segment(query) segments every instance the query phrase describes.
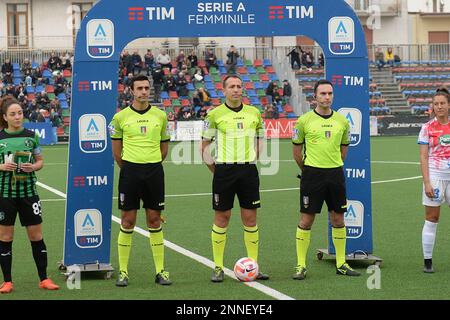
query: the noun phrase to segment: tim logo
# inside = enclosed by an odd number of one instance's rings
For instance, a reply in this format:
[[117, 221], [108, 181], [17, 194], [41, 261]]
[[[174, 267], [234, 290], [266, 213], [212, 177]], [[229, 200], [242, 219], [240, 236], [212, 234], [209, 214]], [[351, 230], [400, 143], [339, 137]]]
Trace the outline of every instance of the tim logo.
[[84, 209], [76, 212], [74, 216], [75, 230], [75, 239], [76, 245], [80, 248], [95, 248], [100, 246], [102, 242], [102, 215], [98, 210], [94, 209]]
[[75, 176], [73, 180], [74, 184], [73, 182], [74, 187], [79, 187], [92, 186], [96, 186], [107, 185], [107, 176]]
[[81, 151], [85, 153], [96, 153], [103, 152], [106, 148], [107, 143], [106, 120], [104, 116], [99, 114], [86, 114], [79, 118], [79, 143]]
[[303, 19], [307, 18], [314, 19], [314, 6], [305, 7], [307, 6], [297, 6], [291, 5], [287, 6], [281, 5], [273, 5], [269, 7], [269, 19], [272, 20], [276, 19], [281, 20], [286, 18], [289, 19]]
[[347, 238], [351, 238], [355, 239], [361, 237], [364, 231], [364, 205], [359, 201], [351, 200], [347, 200], [347, 211], [344, 217], [346, 228], [347, 234]]
[[342, 108], [337, 111], [340, 113], [347, 119], [350, 125], [350, 136], [349, 134], [350, 142], [350, 146], [355, 146], [359, 144], [361, 140], [362, 124], [362, 115], [360, 110], [355, 108]]
[[140, 21], [144, 20], [144, 8], [142, 7], [130, 7], [129, 10], [128, 18], [130, 21], [134, 21], [136, 20]]
[[331, 81], [333, 85], [340, 87], [343, 85], [348, 86], [358, 86], [362, 87], [364, 84], [364, 77], [349, 76], [339, 75], [332, 75], [332, 77]]
[[95, 59], [102, 58], [108, 58], [112, 56], [114, 52], [114, 24], [110, 20], [104, 19], [92, 19], [87, 24], [87, 52], [90, 57]]
[[147, 20], [151, 21], [154, 20], [175, 20], [175, 8], [173, 7], [168, 8], [164, 7], [128, 7], [128, 20], [133, 21], [141, 21], [145, 20], [145, 12], [147, 12]]
[[329, 38], [329, 48], [332, 53], [338, 55], [346, 55], [350, 54], [354, 51], [355, 47], [355, 42], [354, 21], [349, 17], [334, 17], [329, 20], [328, 28]]
[[78, 84], [78, 91], [80, 92], [97, 91], [111, 91], [112, 89], [112, 81], [79, 81]]

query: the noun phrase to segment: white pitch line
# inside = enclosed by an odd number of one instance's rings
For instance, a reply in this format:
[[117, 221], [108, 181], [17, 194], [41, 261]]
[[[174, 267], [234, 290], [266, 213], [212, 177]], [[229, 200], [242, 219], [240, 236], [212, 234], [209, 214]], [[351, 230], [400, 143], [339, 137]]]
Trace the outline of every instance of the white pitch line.
[[391, 182], [405, 181], [410, 180], [420, 179], [423, 177], [421, 176], [416, 176], [414, 177], [403, 178], [397, 179], [389, 180], [379, 181], [375, 181], [371, 183], [373, 184], [389, 183]]
[[421, 163], [419, 162], [413, 162], [397, 161], [371, 161], [371, 163], [384, 164], [403, 164], [414, 165], [418, 165]]
[[[206, 258], [188, 250], [173, 243], [165, 239], [164, 241], [165, 246], [202, 264], [213, 269], [215, 266], [214, 262]], [[256, 282], [248, 283], [244, 282], [242, 283], [278, 300], [295, 300], [295, 299], [271, 288]], [[37, 181], [37, 185], [58, 195], [66, 199], [67, 195], [62, 192], [42, 183], [38, 182]], [[138, 227], [135, 227], [135, 231], [146, 237], [150, 236], [148, 232]], [[224, 273], [228, 276], [236, 280], [237, 280], [232, 270], [224, 268]], [[112, 220], [120, 225], [120, 219], [112, 214]]]

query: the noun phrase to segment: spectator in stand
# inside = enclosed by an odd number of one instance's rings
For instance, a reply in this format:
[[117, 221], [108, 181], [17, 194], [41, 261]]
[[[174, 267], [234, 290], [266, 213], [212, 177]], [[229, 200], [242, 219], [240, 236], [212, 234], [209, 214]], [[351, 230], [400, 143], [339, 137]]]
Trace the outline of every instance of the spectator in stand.
[[128, 75], [123, 79], [124, 83], [122, 83], [126, 86], [130, 87], [133, 79], [133, 75], [132, 73], [128, 73]]
[[235, 46], [231, 44], [230, 48], [227, 53], [227, 59], [226, 64], [227, 74], [236, 74], [236, 68], [238, 60], [238, 59], [240, 56]]
[[132, 57], [127, 50], [124, 50], [122, 54], [122, 62], [123, 66], [125, 69], [126, 74], [132, 73], [133, 71], [133, 64]]
[[182, 65], [185, 64], [186, 57], [185, 56], [184, 51], [180, 51], [178, 56], [176, 57], [177, 69], [180, 70], [181, 70]]
[[52, 125], [52, 138], [51, 145], [57, 144], [58, 140], [57, 133], [57, 128], [61, 126], [63, 122], [60, 116], [56, 110], [56, 109], [52, 107], [50, 110], [50, 121]]
[[172, 111], [169, 111], [167, 115], [168, 122], [169, 121], [174, 121], [176, 120], [175, 115], [176, 114]]
[[38, 122], [38, 117], [40, 113], [40, 108], [36, 101], [36, 99], [33, 99], [29, 108], [31, 111], [29, 117], [30, 122]]
[[57, 97], [60, 93], [62, 93], [66, 91], [67, 84], [67, 80], [63, 77], [61, 73], [59, 74], [58, 74], [54, 81], [55, 81], [54, 86], [55, 87], [54, 92]]
[[171, 59], [170, 57], [164, 49], [159, 53], [159, 54], [156, 59], [156, 62], [161, 65], [161, 68], [169, 68], [170, 71], [172, 68]]
[[164, 83], [164, 75], [160, 65], [157, 65], [153, 71], [152, 74], [154, 90], [154, 98], [156, 102], [160, 102], [160, 95], [161, 89]]
[[286, 55], [290, 57], [291, 68], [294, 70], [296, 69], [295, 66], [296, 63], [297, 65], [297, 69], [301, 69], [300, 53], [299, 52], [298, 48], [295, 47]]
[[265, 114], [265, 118], [268, 119], [277, 119], [279, 118], [279, 114], [277, 106], [276, 106], [272, 104], [267, 104], [264, 109]]
[[308, 71], [312, 71], [312, 68], [314, 64], [314, 58], [312, 53], [310, 50], [306, 51], [304, 51], [301, 49], [300, 49], [302, 53], [302, 64], [305, 65], [308, 70]]
[[322, 51], [319, 56], [319, 61], [318, 59], [319, 63], [319, 65], [322, 69], [323, 67], [324, 69], [325, 59]]
[[9, 59], [5, 59], [5, 61], [3, 65], [2, 64], [1, 72], [3, 76], [3, 81], [5, 84], [9, 83], [13, 83], [13, 79], [12, 76], [13, 72], [13, 68], [12, 64]]
[[145, 53], [144, 59], [145, 67], [147, 71], [147, 75], [150, 75], [153, 71], [154, 62], [154, 57], [152, 52], [151, 49], [148, 49], [146, 55]]
[[384, 59], [384, 55], [381, 49], [381, 48], [378, 47], [376, 50], [375, 57], [375, 62], [377, 67], [380, 72], [381, 70], [385, 65], [386, 64]]
[[200, 120], [204, 120], [206, 116], [208, 111], [208, 107], [207, 106], [203, 106], [198, 110], [197, 114], [197, 118]]
[[62, 62], [60, 58], [53, 52], [47, 63], [47, 67], [53, 72], [54, 71], [60, 71], [61, 69]]
[[278, 90], [279, 89], [278, 85], [276, 81], [273, 81], [272, 83], [271, 81], [266, 89], [266, 96], [268, 96], [270, 97], [273, 104], [278, 104], [276, 103], [281, 102], [281, 97]]
[[185, 106], [181, 108], [180, 109], [178, 119], [178, 120], [183, 121], [190, 121], [193, 116], [193, 114], [191, 106]]
[[211, 96], [209, 92], [203, 87], [202, 87], [198, 89], [198, 96], [200, 100], [201, 106], [211, 106]]
[[187, 96], [189, 95], [189, 91], [187, 88], [188, 81], [187, 80], [183, 72], [180, 72], [176, 80], [176, 85], [178, 96]]
[[391, 67], [395, 66], [394, 65], [394, 61], [395, 57], [393, 52], [393, 48], [391, 47], [389, 47], [386, 52], [385, 57], [386, 63]]
[[164, 84], [164, 90], [167, 91], [176, 91], [176, 87], [175, 80], [172, 74], [170, 73], [165, 77]]
[[39, 66], [34, 69], [33, 70], [31, 75], [32, 79], [32, 83], [35, 85], [39, 85], [43, 83], [43, 77], [42, 72]]
[[285, 99], [286, 103], [291, 104], [290, 99], [292, 95], [292, 88], [287, 79], [283, 80], [283, 98]]
[[15, 90], [14, 86], [10, 83], [8, 83], [5, 87], [5, 95], [9, 95], [14, 96], [15, 92]]
[[63, 57], [62, 61], [62, 65], [61, 66], [62, 70], [70, 70], [71, 72], [72, 68], [72, 65], [70, 59], [66, 59], [68, 58]]
[[28, 76], [31, 76], [32, 71], [32, 67], [31, 63], [28, 58], [25, 58], [23, 63], [21, 67], [21, 71], [23, 75], [23, 79], [24, 79]]
[[208, 73], [211, 66], [217, 68], [218, 68], [217, 62], [217, 58], [213, 50], [213, 49], [210, 48], [206, 51], [205, 56], [205, 62]]
[[141, 73], [142, 69], [142, 59], [137, 50], [136, 50], [131, 57], [132, 61], [132, 68], [133, 68], [131, 72], [134, 75], [138, 75]]
[[189, 69], [196, 68], [197, 68], [198, 64], [198, 59], [196, 54], [193, 50], [190, 55], [187, 57], [188, 67]]

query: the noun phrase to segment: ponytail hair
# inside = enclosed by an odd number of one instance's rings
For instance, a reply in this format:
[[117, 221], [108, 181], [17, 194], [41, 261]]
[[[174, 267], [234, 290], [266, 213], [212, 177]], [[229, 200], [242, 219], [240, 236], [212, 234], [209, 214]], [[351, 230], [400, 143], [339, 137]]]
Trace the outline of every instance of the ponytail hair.
[[4, 119], [3, 115], [6, 115], [9, 107], [14, 104], [16, 104], [20, 105], [20, 104], [13, 96], [9, 95], [6, 96], [0, 99], [0, 129], [3, 129], [8, 128], [8, 124], [6, 120]]
[[450, 94], [449, 90], [445, 87], [441, 87], [437, 89], [435, 94], [434, 97], [440, 96], [444, 96], [447, 100], [447, 102], [450, 102]]

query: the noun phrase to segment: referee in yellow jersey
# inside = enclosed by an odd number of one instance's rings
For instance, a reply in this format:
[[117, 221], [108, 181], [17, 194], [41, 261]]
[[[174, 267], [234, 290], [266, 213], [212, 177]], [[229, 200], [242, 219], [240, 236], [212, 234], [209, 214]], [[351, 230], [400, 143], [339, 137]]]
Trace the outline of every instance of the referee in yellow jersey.
[[150, 82], [146, 76], [140, 75], [131, 80], [131, 88], [134, 99], [132, 105], [115, 114], [109, 126], [112, 143], [113, 155], [120, 169], [118, 206], [121, 211], [121, 225], [118, 240], [119, 274], [116, 285], [120, 287], [126, 287], [129, 281], [128, 270], [128, 263], [132, 242], [132, 236], [136, 221], [137, 211], [140, 207], [141, 199], [145, 210], [148, 229], [150, 246], [152, 251], [156, 272], [155, 283], [162, 285], [170, 285], [169, 273], [164, 268], [164, 239], [161, 224], [161, 212], [165, 205], [163, 160], [167, 157], [169, 137], [166, 131], [167, 119], [165, 112], [149, 104]]
[[[259, 176], [256, 164], [264, 136], [264, 128], [260, 111], [256, 107], [242, 104], [243, 82], [237, 75], [229, 75], [223, 81], [223, 91], [227, 101], [209, 112], [204, 122], [201, 151], [203, 160], [213, 174], [213, 190], [212, 201], [215, 212], [214, 223], [211, 235], [215, 269], [211, 278], [211, 282], [224, 282], [224, 265], [223, 261], [228, 227], [234, 202], [235, 195], [237, 194], [241, 209], [241, 217], [244, 227], [244, 240], [248, 257], [258, 260], [259, 231], [257, 224], [257, 210], [260, 206], [259, 183]], [[217, 157], [213, 160], [209, 147], [214, 140], [216, 143]], [[268, 280], [269, 276], [259, 272], [256, 280]]]
[[350, 142], [349, 137], [350, 125], [345, 117], [331, 109], [333, 101], [333, 88], [332, 83], [326, 80], [320, 80], [315, 84], [314, 91], [317, 104], [316, 108], [299, 117], [295, 125], [293, 135], [293, 152], [294, 158], [302, 172], [300, 187], [300, 195], [301, 213], [296, 235], [297, 265], [293, 280], [304, 280], [307, 272], [306, 265], [306, 256], [310, 241], [311, 228], [316, 214], [320, 213], [324, 201], [326, 202], [330, 216], [330, 221], [332, 225], [332, 240], [336, 250], [336, 273], [340, 275], [353, 276], [360, 276], [358, 272], [352, 269], [345, 261], [346, 239], [346, 231], [344, 217], [347, 206], [345, 179], [343, 168], [343, 161], [345, 160]]

